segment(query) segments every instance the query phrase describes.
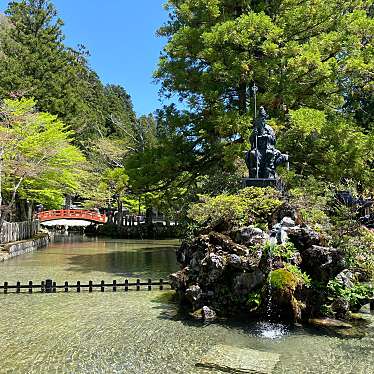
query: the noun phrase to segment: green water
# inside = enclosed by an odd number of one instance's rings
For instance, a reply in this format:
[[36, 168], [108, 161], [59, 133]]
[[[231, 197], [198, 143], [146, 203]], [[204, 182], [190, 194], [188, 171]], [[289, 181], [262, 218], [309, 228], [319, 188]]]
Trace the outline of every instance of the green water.
[[[216, 344], [222, 344], [279, 353], [282, 357], [276, 368], [275, 373], [367, 374], [374, 373], [374, 322], [366, 329], [367, 335], [360, 339], [343, 339], [300, 328], [290, 330], [286, 328], [266, 327], [262, 325], [220, 324], [203, 325], [178, 318], [176, 305], [162, 301], [163, 292], [134, 292], [76, 293], [0, 295], [1, 314], [0, 325], [0, 373], [132, 373], [141, 374], [208, 373], [194, 366], [200, 357]], [[107, 280], [130, 278], [155, 279], [164, 278], [178, 267], [175, 261], [176, 241], [138, 241], [68, 238], [63, 242], [53, 244], [47, 249], [20, 257], [0, 265], [0, 281], [39, 281], [48, 277], [60, 282], [66, 280], [70, 281]]]

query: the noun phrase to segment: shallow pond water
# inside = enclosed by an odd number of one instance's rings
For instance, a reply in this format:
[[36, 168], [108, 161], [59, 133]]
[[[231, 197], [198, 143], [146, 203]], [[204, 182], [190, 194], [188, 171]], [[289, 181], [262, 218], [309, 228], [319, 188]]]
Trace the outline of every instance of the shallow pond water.
[[[123, 373], [136, 374], [213, 373], [194, 367], [201, 357], [215, 344], [222, 344], [279, 353], [281, 358], [275, 369], [275, 373], [367, 374], [374, 373], [374, 319], [366, 330], [367, 335], [360, 339], [343, 339], [300, 327], [292, 329], [278, 325], [229, 323], [204, 325], [178, 317], [176, 305], [167, 301], [164, 292], [133, 292], [95, 292], [44, 294], [17, 294], [0, 295], [1, 312], [0, 335], [0, 373]], [[71, 281], [106, 280], [129, 278], [155, 279], [164, 278], [178, 267], [175, 260], [176, 241], [137, 241], [66, 237], [63, 241], [55, 243], [46, 249], [14, 259], [0, 265], [0, 282], [7, 281], [11, 282], [32, 280], [36, 282], [48, 278], [61, 282], [65, 280]]]

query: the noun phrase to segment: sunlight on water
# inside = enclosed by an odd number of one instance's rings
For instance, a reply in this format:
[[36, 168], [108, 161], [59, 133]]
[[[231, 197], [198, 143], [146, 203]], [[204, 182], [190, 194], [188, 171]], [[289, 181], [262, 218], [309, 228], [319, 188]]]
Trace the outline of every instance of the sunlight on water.
[[[159, 292], [109, 292], [40, 294], [0, 295], [1, 314], [0, 333], [0, 373], [33, 374], [55, 373], [84, 374], [107, 373], [142, 374], [201, 374], [207, 372], [194, 366], [216, 343], [277, 353], [282, 357], [273, 374], [373, 374], [374, 360], [374, 323], [367, 329], [368, 335], [361, 339], [342, 339], [302, 328], [292, 329], [280, 325], [256, 323], [250, 324], [230, 323], [205, 325], [179, 317], [177, 305], [167, 301], [167, 293]], [[123, 277], [159, 279], [178, 269], [175, 258], [176, 241], [149, 241], [101, 240], [94, 239], [75, 241], [66, 237], [64, 242], [53, 244], [49, 249], [23, 256], [0, 265], [0, 281], [38, 281], [49, 277], [59, 282], [65, 280], [76, 281], [124, 279]]]
[[286, 326], [285, 325], [267, 322], [262, 322], [258, 324], [258, 335], [265, 338], [270, 339], [277, 339], [282, 337], [288, 334], [288, 330]]

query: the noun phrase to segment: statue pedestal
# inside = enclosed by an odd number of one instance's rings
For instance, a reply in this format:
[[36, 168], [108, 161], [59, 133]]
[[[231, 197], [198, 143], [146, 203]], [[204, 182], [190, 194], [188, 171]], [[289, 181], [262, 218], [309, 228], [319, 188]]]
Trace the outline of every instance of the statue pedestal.
[[242, 181], [243, 187], [263, 187], [261, 188], [270, 187], [277, 188], [278, 186], [278, 179], [272, 178], [244, 178]]

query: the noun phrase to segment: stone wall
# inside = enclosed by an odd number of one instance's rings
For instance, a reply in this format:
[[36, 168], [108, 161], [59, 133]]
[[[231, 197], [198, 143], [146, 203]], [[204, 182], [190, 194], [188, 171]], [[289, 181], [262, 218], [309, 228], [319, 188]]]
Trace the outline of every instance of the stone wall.
[[39, 232], [40, 226], [39, 221], [35, 220], [36, 221], [16, 222], [12, 223], [4, 222], [3, 225], [0, 236], [0, 244], [4, 244], [29, 239], [35, 236]]
[[50, 236], [46, 233], [39, 234], [31, 239], [6, 244], [0, 247], [0, 262], [8, 260], [14, 257], [22, 255], [48, 246], [50, 240]]
[[112, 224], [106, 224], [104, 225], [92, 226], [88, 226], [85, 231], [86, 235], [87, 234], [99, 235], [125, 239], [171, 239], [180, 237], [180, 226], [169, 226], [158, 224], [154, 224], [148, 225], [144, 224], [133, 226], [124, 226], [120, 227], [116, 225]]

